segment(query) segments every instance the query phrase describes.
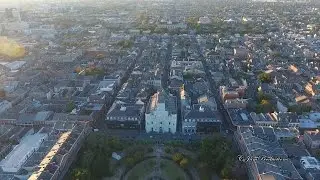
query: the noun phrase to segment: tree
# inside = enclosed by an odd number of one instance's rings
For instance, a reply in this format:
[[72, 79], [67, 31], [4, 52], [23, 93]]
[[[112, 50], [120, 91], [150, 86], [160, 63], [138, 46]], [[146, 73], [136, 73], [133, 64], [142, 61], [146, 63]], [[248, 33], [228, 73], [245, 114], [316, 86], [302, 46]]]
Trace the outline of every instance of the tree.
[[126, 158], [125, 162], [126, 166], [131, 167], [133, 166], [135, 162], [134, 158], [130, 157], [129, 157], [127, 158]]
[[[100, 179], [112, 175], [112, 172], [109, 166], [109, 162], [111, 157], [112, 152], [117, 151], [122, 151], [123, 147], [118, 139], [112, 138], [108, 138], [102, 133], [91, 133], [86, 139], [78, 154], [77, 162], [75, 162], [75, 168], [70, 170], [70, 174], [69, 177], [74, 177], [74, 175], [78, 175], [75, 177], [87, 177], [83, 180], [92, 179]], [[75, 170], [77, 169], [83, 169], [88, 171], [88, 176], [83, 171]], [[77, 180], [77, 178], [73, 178], [71, 179]], [[82, 180], [81, 178], [78, 180]]]
[[186, 158], [184, 158], [180, 161], [180, 165], [182, 168], [186, 168], [188, 166], [189, 162], [190, 161]]
[[123, 48], [131, 48], [133, 44], [133, 42], [129, 40], [121, 40], [123, 41], [119, 41], [118, 44], [120, 46]]
[[180, 153], [175, 153], [172, 158], [174, 162], [175, 161], [177, 163], [178, 163], [183, 159], [183, 155]]
[[319, 149], [315, 151], [315, 157], [318, 159], [320, 159], [320, 150]]
[[271, 83], [272, 82], [272, 78], [270, 74], [264, 72], [258, 75], [259, 80], [263, 83]]
[[198, 19], [200, 18], [196, 17], [189, 17], [189, 19], [188, 17], [186, 21], [188, 26], [193, 29], [196, 29], [198, 25]]
[[84, 152], [80, 160], [81, 167], [85, 168], [89, 168], [87, 169], [91, 168], [91, 166], [95, 156], [93, 151], [87, 151], [85, 152]]
[[260, 91], [259, 93], [258, 91], [258, 102], [260, 103], [264, 100], [265, 100], [269, 101], [272, 97], [271, 96]]
[[269, 103], [269, 101], [264, 99], [261, 101], [261, 105], [268, 105]]
[[75, 69], [76, 74], [77, 73], [80, 73], [82, 70], [80, 66], [77, 66]]
[[76, 170], [75, 168], [72, 172], [72, 180], [85, 180], [90, 179], [90, 175], [88, 169], [77, 168]]
[[76, 109], [76, 106], [74, 102], [72, 101], [70, 101], [66, 106], [66, 112], [71, 112], [75, 107]]
[[143, 159], [144, 153], [141, 151], [137, 151], [136, 153], [135, 151], [134, 158], [135, 162], [137, 162]]
[[274, 112], [275, 108], [273, 104], [269, 101], [273, 98], [269, 95], [261, 92], [258, 92], [258, 98], [257, 96], [258, 102], [259, 103], [255, 106], [255, 110], [257, 113], [261, 113]]
[[167, 147], [166, 146], [165, 151], [168, 155], [169, 154], [171, 153], [171, 148]]
[[310, 112], [312, 109], [312, 107], [308, 105], [291, 105], [293, 106], [289, 106], [288, 109], [289, 112], [294, 112], [298, 114], [299, 115], [303, 114], [305, 112]]
[[92, 163], [91, 170], [92, 174], [97, 178], [95, 179], [100, 179], [106, 176], [112, 175], [111, 174], [108, 164], [109, 166], [109, 156], [103, 152], [102, 148], [99, 153], [96, 154], [94, 159]]
[[228, 167], [225, 167], [221, 170], [220, 175], [223, 179], [229, 179], [231, 176], [231, 168], [227, 166]]
[[0, 98], [4, 98], [6, 95], [5, 91], [3, 90], [5, 89], [0, 89]]
[[212, 169], [218, 173], [227, 165], [227, 162], [232, 162], [233, 157], [233, 153], [231, 151], [231, 142], [230, 142], [225, 138], [220, 136], [216, 136], [213, 138], [207, 138], [201, 141], [200, 154], [199, 158], [200, 162], [204, 165], [204, 167], [208, 169]]

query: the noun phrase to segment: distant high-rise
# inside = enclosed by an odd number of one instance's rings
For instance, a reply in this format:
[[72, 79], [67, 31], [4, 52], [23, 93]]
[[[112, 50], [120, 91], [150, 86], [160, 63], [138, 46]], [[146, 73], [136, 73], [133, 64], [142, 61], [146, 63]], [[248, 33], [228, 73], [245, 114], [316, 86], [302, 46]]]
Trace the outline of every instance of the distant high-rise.
[[1, 3], [0, 1], [0, 19], [4, 22], [21, 22], [20, 11], [20, 3]]
[[22, 22], [20, 13], [21, 11], [21, 3], [20, 5], [21, 0], [15, 0], [12, 2], [8, 2], [8, 1], [5, 3], [0, 1], [0, 24], [2, 28], [2, 32], [5, 32], [10, 34], [14, 33], [18, 33], [25, 32], [29, 27], [28, 23], [24, 22]]

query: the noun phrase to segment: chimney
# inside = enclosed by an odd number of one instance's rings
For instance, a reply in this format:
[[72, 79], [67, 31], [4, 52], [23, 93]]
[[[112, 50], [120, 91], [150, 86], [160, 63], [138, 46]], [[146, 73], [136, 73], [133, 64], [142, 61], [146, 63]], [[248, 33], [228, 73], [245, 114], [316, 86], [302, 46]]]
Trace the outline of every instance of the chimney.
[[199, 112], [204, 112], [204, 109], [201, 105], [199, 108]]
[[120, 111], [126, 111], [126, 107], [125, 106], [121, 106]]

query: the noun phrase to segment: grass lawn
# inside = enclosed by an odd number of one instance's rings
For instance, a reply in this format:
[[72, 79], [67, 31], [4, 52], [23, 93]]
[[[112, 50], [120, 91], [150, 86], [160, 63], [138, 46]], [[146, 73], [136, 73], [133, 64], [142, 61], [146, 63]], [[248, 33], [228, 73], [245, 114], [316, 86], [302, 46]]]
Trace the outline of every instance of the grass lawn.
[[211, 173], [207, 173], [209, 172], [204, 168], [199, 168], [198, 174], [199, 174], [201, 180], [210, 180], [211, 179], [210, 174]]
[[155, 165], [155, 160], [153, 159], [148, 159], [138, 164], [129, 171], [127, 175], [127, 180], [138, 180], [143, 178], [152, 172]]
[[[124, 179], [131, 180], [142, 180], [147, 176], [153, 172], [155, 165], [155, 158], [154, 158], [143, 161], [131, 169], [126, 176], [126, 178]], [[188, 179], [183, 170], [177, 165], [173, 162], [165, 159], [161, 159], [161, 163], [160, 165], [162, 173], [163, 176], [170, 179], [174, 180], [179, 179], [183, 180]]]
[[182, 180], [188, 179], [184, 172], [178, 165], [171, 161], [167, 160], [162, 160], [161, 163], [161, 169], [164, 174], [170, 179], [175, 180], [179, 179]]
[[208, 169], [204, 167], [202, 167], [199, 163], [196, 168], [198, 170], [198, 174], [199, 174], [201, 180], [211, 180], [211, 175], [212, 177], [213, 172], [212, 172]]

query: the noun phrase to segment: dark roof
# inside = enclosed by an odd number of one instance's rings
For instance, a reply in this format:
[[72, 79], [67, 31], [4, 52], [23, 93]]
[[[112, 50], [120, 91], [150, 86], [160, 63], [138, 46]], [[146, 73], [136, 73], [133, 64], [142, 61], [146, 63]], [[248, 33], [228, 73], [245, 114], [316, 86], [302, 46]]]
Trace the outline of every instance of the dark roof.
[[172, 88], [180, 88], [183, 84], [183, 82], [179, 80], [175, 79], [171, 79], [173, 80], [170, 80], [170, 84], [169, 87]]
[[[156, 110], [155, 109], [159, 103], [164, 103], [165, 105], [165, 110], [169, 112], [169, 114], [177, 114], [177, 107], [176, 105], [177, 101], [176, 97], [163, 90], [160, 92], [158, 92], [153, 95], [150, 99], [146, 112], [147, 114], [154, 110]], [[157, 104], [154, 106], [152, 106], [152, 102], [153, 100], [157, 100]]]
[[311, 176], [315, 179], [320, 179], [320, 171], [319, 170], [315, 170], [317, 171], [309, 172], [308, 176]]
[[24, 113], [22, 114], [18, 117], [17, 122], [19, 122], [22, 123], [20, 122], [26, 123], [30, 122], [30, 123], [34, 121], [35, 115], [34, 113]]
[[53, 116], [53, 112], [51, 111], [40, 111], [42, 112], [34, 113], [24, 113], [20, 114], [17, 120], [18, 123], [30, 123], [34, 121], [44, 121], [49, 119]]
[[205, 105], [201, 105], [195, 104], [192, 109], [186, 113], [185, 118], [186, 119], [217, 119], [216, 114], [214, 111], [212, 111], [210, 107]]
[[267, 133], [271, 133], [270, 129], [262, 127], [249, 127], [251, 126], [245, 127], [238, 127], [238, 132], [240, 129], [241, 136], [243, 137], [244, 143], [247, 148], [248, 156], [258, 157], [256, 156], [276, 157], [280, 157], [286, 159], [282, 161], [266, 161], [258, 160], [254, 162], [260, 175], [265, 176], [263, 175], [268, 175], [273, 176], [277, 179], [302, 179], [298, 172], [295, 168], [291, 161], [288, 159], [287, 155], [284, 150], [280, 145], [279, 142], [274, 139], [273, 140], [266, 138], [266, 136], [270, 137]]
[[135, 117], [139, 118], [143, 109], [143, 106], [145, 105], [137, 104], [114, 104], [107, 114], [107, 116], [112, 117]]

